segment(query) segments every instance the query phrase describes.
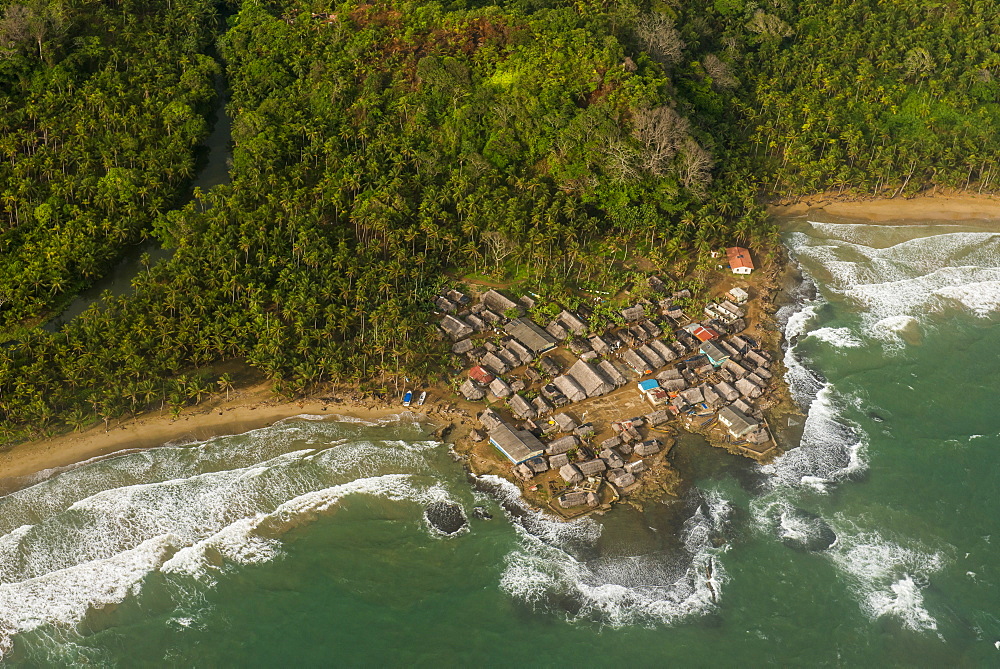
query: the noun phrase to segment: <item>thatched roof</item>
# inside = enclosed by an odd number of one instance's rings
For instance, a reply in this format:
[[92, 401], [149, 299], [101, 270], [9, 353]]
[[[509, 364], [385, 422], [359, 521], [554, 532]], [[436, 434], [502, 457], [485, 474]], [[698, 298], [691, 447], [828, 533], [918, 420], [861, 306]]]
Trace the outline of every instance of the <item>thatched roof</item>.
[[658, 410], [653, 412], [652, 412], [645, 415], [645, 419], [648, 424], [652, 426], [657, 426], [669, 421], [671, 416], [670, 412], [666, 410]]
[[554, 320], [546, 326], [545, 331], [557, 340], [564, 340], [569, 336], [569, 332], [558, 320]]
[[440, 323], [440, 327], [454, 340], [458, 340], [463, 339], [469, 336], [474, 332], [473, 328], [461, 320], [449, 314], [444, 316]]
[[565, 453], [561, 454], [555, 455], [549, 458], [549, 466], [553, 469], [557, 469], [569, 463], [569, 456]]
[[758, 397], [762, 394], [761, 388], [747, 379], [743, 378], [736, 381], [734, 385], [743, 397], [752, 399]]
[[641, 356], [637, 354], [635, 350], [629, 349], [622, 353], [622, 360], [637, 373], [641, 375], [644, 374], [651, 373], [652, 369], [647, 361]]
[[582, 474], [575, 464], [566, 464], [559, 468], [559, 474], [566, 483], [575, 483], [580, 481], [584, 478]]
[[614, 364], [611, 360], [603, 360], [598, 364], [598, 368], [611, 383], [617, 387], [627, 384], [627, 379]]
[[551, 412], [553, 408], [545, 399], [545, 398], [539, 395], [532, 401], [532, 405], [539, 416], [547, 414]]
[[607, 466], [603, 459], [595, 459], [577, 464], [577, 467], [584, 476], [591, 476], [602, 472], [606, 470]]
[[543, 457], [536, 457], [528, 460], [523, 463], [529, 467], [533, 474], [543, 473], [549, 470], [549, 465]]
[[661, 445], [659, 441], [655, 439], [649, 439], [651, 440], [643, 441], [635, 446], [634, 451], [638, 456], [645, 456], [652, 455], [660, 451]]
[[502, 374], [510, 370], [510, 365], [496, 354], [493, 352], [488, 352], [480, 361], [481, 366], [487, 367], [489, 369], [495, 374]]
[[506, 348], [500, 348], [494, 353], [501, 359], [512, 369], [521, 365], [522, 363], [518, 355]]
[[636, 480], [634, 475], [622, 468], [615, 468], [608, 472], [607, 479], [616, 486], [621, 489], [626, 488], [634, 484]]
[[607, 393], [614, 389], [614, 385], [593, 365], [583, 360], [578, 360], [567, 372], [579, 385], [589, 397], [599, 396]]
[[468, 297], [460, 291], [455, 289], [450, 289], [447, 293], [447, 297], [454, 302], [461, 304], [465, 304], [470, 301]]
[[739, 393], [731, 384], [724, 382], [719, 382], [714, 385], [715, 391], [727, 401], [731, 402], [739, 398]]
[[452, 313], [456, 312], [458, 306], [456, 303], [444, 296], [438, 296], [435, 301], [435, 305], [441, 312]]
[[572, 435], [568, 435], [554, 440], [546, 446], [546, 453], [551, 456], [565, 453], [576, 447], [579, 443], [577, 437]]
[[486, 394], [482, 387], [471, 379], [468, 379], [460, 386], [459, 391], [467, 400], [474, 401], [481, 400]]
[[606, 464], [609, 469], [620, 467], [624, 464], [624, 460], [618, 452], [611, 448], [605, 449], [600, 452], [599, 456]]
[[730, 358], [723, 363], [722, 367], [731, 373], [732, 373], [735, 378], [740, 379], [748, 374], [748, 370], [738, 363], [737, 363]]
[[683, 378], [681, 372], [675, 367], [669, 367], [664, 370], [658, 373], [656, 377], [659, 381], [663, 381], [677, 379]]
[[646, 321], [641, 323], [641, 327], [648, 333], [650, 337], [654, 338], [662, 335], [662, 329], [657, 325], [651, 321]]
[[567, 310], [563, 310], [557, 318], [564, 326], [576, 335], [582, 335], [586, 334], [587, 326], [586, 322], [576, 314]]
[[635, 351], [647, 361], [652, 369], [657, 369], [665, 365], [665, 361], [648, 345], [643, 345]]
[[611, 348], [607, 341], [598, 335], [593, 335], [588, 338], [588, 343], [594, 351], [601, 355], [606, 355], [611, 352]]
[[536, 356], [555, 347], [556, 339], [546, 331], [528, 318], [516, 318], [505, 325], [505, 331], [514, 337], [522, 344], [533, 352]]
[[636, 474], [646, 471], [648, 468], [644, 460], [637, 460], [637, 461], [626, 464], [625, 468], [629, 473]]
[[680, 394], [684, 401], [692, 405], [699, 404], [704, 401], [704, 396], [701, 387], [695, 387], [682, 391]]
[[552, 417], [553, 421], [557, 424], [560, 430], [567, 432], [569, 432], [576, 428], [578, 424], [572, 417], [565, 413], [560, 413]]
[[687, 381], [682, 378], [670, 378], [672, 379], [660, 380], [660, 388], [667, 392], [675, 392], [683, 390], [688, 386]]
[[714, 408], [719, 406], [725, 402], [724, 398], [710, 385], [706, 384], [702, 388], [704, 400], [709, 407]]
[[539, 361], [539, 366], [546, 375], [555, 376], [561, 373], [561, 369], [558, 363], [550, 357], [542, 357]]
[[674, 360], [677, 358], [677, 353], [662, 340], [657, 339], [650, 342], [648, 346], [658, 354], [666, 363]]
[[480, 332], [486, 329], [486, 324], [478, 315], [474, 314], [470, 314], [465, 317], [466, 322], [477, 332]]
[[513, 394], [508, 400], [508, 404], [512, 412], [516, 415], [524, 419], [531, 419], [536, 417], [537, 413], [531, 403], [519, 394]]
[[501, 315], [509, 309], [520, 309], [516, 303], [505, 296], [496, 291], [491, 289], [482, 295], [481, 301], [490, 309]]
[[534, 358], [533, 353], [516, 339], [511, 339], [505, 343], [505, 348], [512, 356], [516, 357], [520, 364], [529, 364]]
[[513, 392], [508, 384], [500, 378], [497, 378], [490, 384], [489, 389], [492, 394], [499, 398], [509, 397]]
[[636, 305], [624, 309], [620, 312], [623, 318], [628, 322], [638, 321], [644, 319], [646, 316], [645, 310], [642, 305]]
[[492, 430], [500, 425], [504, 422], [501, 416], [492, 408], [487, 408], [478, 414], [478, 418], [481, 424], [488, 430]]
[[565, 374], [555, 378], [552, 383], [572, 402], [576, 402], [581, 401], [587, 398], [587, 393], [577, 382], [574, 377]]
[[559, 498], [560, 507], [569, 508], [586, 504], [587, 500], [587, 493], [584, 491], [573, 491], [562, 494]]
[[602, 449], [614, 448], [619, 446], [621, 443], [621, 439], [617, 436], [613, 436], [603, 441], [601, 444]]

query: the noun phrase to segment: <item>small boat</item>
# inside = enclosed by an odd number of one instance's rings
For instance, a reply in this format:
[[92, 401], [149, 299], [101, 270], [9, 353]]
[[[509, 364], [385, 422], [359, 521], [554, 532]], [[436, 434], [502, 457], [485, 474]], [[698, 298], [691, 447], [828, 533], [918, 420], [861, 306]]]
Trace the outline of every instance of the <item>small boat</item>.
[[403, 399], [403, 403], [402, 403], [404, 407], [409, 407], [411, 404], [413, 396], [413, 392], [411, 390], [407, 390], [404, 395]]
[[425, 402], [427, 397], [427, 393], [426, 391], [422, 391], [417, 402], [417, 406], [422, 406]]

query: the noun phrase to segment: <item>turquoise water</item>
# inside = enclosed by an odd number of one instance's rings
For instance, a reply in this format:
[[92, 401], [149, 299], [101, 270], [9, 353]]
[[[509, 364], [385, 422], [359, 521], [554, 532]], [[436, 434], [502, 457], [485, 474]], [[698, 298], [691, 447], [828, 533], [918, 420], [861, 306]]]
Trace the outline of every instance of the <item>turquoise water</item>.
[[[765, 468], [685, 438], [672, 456], [694, 483], [684, 499], [574, 523], [556, 523], [522, 507], [512, 487], [493, 478], [471, 482], [429, 430], [405, 414], [381, 424], [296, 418], [245, 434], [127, 454], [62, 472], [0, 499], [0, 650], [9, 665], [226, 666], [409, 665], [710, 665], [993, 666], [1000, 662], [1000, 577], [995, 542], [1000, 541], [1000, 420], [997, 416], [1000, 287], [1000, 236], [970, 225], [886, 227], [801, 222], [790, 223], [785, 240], [807, 279], [781, 313], [792, 346], [786, 356], [792, 388], [807, 410], [801, 446]], [[449, 538], [437, 533], [424, 518], [424, 506], [439, 499], [458, 503], [470, 517], [468, 528]], [[471, 518], [475, 506], [488, 508], [493, 520]], [[832, 547], [820, 549], [824, 530], [837, 534]]]

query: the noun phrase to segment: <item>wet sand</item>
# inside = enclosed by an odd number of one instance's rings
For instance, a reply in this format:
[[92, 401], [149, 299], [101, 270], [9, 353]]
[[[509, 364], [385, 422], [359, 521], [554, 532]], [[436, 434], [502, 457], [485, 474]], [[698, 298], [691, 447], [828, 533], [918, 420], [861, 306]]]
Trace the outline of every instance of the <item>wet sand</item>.
[[273, 395], [269, 383], [231, 393], [230, 399], [216, 397], [184, 410], [175, 420], [167, 411], [142, 414], [131, 420], [113, 421], [107, 429], [103, 423], [86, 430], [19, 444], [0, 451], [0, 493], [23, 487], [46, 477], [46, 473], [118, 453], [156, 447], [169, 443], [191, 443], [225, 435], [242, 433], [267, 426], [279, 420], [299, 415], [340, 416], [373, 421], [407, 411], [432, 418], [437, 423], [467, 424], [469, 420], [460, 408], [453, 408], [447, 397], [440, 404], [433, 393], [425, 406], [405, 408], [398, 403], [361, 402], [347, 398], [316, 397], [290, 401]]
[[927, 221], [1000, 221], [1000, 198], [987, 195], [958, 194], [924, 196], [907, 199], [900, 198], [850, 201], [819, 195], [792, 203], [768, 206], [768, 214], [778, 217], [813, 214], [862, 220], [879, 223], [905, 222], [914, 220]]

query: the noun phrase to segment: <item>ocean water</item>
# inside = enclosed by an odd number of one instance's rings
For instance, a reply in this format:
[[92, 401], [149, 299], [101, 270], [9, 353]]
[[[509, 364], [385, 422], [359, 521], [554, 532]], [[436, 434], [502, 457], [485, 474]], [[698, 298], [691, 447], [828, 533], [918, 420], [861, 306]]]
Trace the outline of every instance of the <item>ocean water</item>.
[[[788, 224], [785, 241], [803, 276], [779, 314], [788, 339], [788, 379], [806, 415], [788, 430], [802, 444], [764, 468], [685, 437], [671, 456], [692, 482], [684, 496], [636, 511], [622, 507], [605, 517], [560, 524], [524, 507], [514, 487], [498, 478], [469, 479], [428, 427], [403, 414], [379, 424], [299, 416], [250, 433], [124, 454], [39, 478], [36, 484], [0, 498], [0, 653], [8, 666], [337, 666], [596, 665], [989, 666], [1000, 665], [1000, 434], [1000, 327], [1000, 235], [973, 225], [876, 226], [799, 220]], [[458, 504], [469, 518], [467, 528], [445, 537], [427, 522], [424, 508], [435, 500]], [[476, 506], [491, 512], [492, 520], [472, 517]]]

